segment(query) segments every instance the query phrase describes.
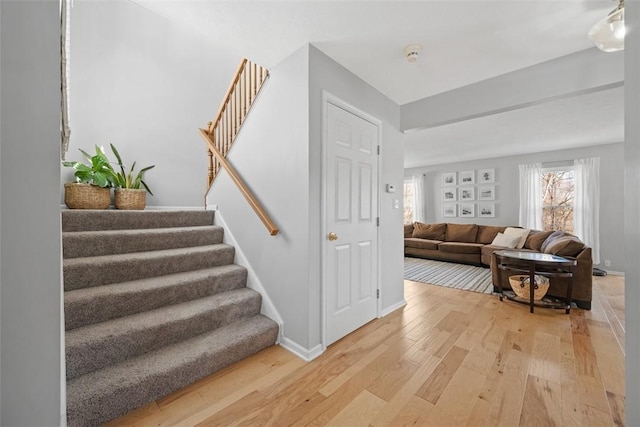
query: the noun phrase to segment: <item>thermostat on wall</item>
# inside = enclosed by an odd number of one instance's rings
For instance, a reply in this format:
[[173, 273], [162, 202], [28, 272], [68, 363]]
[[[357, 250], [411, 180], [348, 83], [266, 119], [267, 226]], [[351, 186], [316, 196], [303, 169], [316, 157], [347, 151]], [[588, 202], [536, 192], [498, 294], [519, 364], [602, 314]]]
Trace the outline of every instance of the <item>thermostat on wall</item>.
[[396, 186], [393, 184], [387, 184], [386, 187], [386, 191], [389, 193], [395, 193], [396, 191]]

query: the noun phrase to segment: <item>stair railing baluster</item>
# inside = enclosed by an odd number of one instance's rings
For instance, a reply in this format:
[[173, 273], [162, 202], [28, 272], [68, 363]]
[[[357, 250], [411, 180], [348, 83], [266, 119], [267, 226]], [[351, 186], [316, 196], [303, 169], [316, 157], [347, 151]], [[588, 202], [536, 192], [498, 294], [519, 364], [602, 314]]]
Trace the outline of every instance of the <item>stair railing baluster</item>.
[[200, 129], [201, 136], [205, 139], [208, 147], [209, 164], [208, 173], [208, 186], [205, 196], [205, 209], [208, 194], [216, 177], [222, 168], [226, 169], [245, 197], [268, 229], [271, 235], [277, 234], [278, 230], [274, 224], [238, 175], [228, 162], [226, 158], [259, 92], [269, 75], [267, 69], [244, 59], [240, 63], [214, 120], [208, 123], [207, 129]]

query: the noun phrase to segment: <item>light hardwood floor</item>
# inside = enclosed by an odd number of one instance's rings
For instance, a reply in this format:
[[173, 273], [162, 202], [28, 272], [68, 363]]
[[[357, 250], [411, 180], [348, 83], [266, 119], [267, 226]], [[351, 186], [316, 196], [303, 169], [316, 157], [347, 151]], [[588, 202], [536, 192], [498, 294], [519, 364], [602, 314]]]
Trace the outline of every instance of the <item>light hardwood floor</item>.
[[405, 281], [406, 307], [368, 324], [331, 346], [316, 360], [306, 363], [278, 346], [267, 349], [201, 381], [111, 422], [108, 426], [287, 426], [291, 425], [366, 426], [620, 426], [624, 425], [625, 392], [624, 383], [624, 279], [618, 276], [594, 277], [594, 298], [592, 311], [573, 309], [568, 317], [563, 310], [538, 309], [531, 315], [527, 306], [507, 301], [501, 302], [494, 296]]

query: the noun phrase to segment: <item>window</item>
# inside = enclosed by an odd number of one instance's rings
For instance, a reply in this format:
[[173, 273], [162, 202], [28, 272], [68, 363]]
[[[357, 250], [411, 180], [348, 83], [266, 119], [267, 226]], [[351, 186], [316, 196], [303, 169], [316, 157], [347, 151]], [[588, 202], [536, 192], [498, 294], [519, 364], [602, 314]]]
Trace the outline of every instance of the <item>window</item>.
[[413, 223], [414, 189], [413, 182], [411, 178], [405, 179], [403, 189], [403, 195], [404, 217], [404, 224], [409, 224]]
[[543, 203], [542, 226], [544, 231], [561, 230], [574, 234], [574, 207], [575, 185], [575, 174], [573, 168], [569, 167], [551, 168], [542, 170], [542, 195]]

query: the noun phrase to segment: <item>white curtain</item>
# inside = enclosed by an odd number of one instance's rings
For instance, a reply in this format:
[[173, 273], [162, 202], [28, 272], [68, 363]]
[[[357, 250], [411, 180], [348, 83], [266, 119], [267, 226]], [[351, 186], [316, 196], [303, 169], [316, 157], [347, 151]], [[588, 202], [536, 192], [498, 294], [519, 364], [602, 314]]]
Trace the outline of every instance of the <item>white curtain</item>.
[[600, 158], [588, 158], [574, 160], [575, 176], [574, 221], [574, 229], [575, 235], [581, 239], [585, 244], [592, 248], [592, 258], [594, 264], [599, 264], [600, 260], [599, 247], [599, 215], [600, 183], [599, 174]]
[[525, 228], [538, 230], [542, 230], [542, 196], [541, 173], [542, 164], [538, 163], [533, 164], [527, 164], [519, 165], [520, 183], [519, 225]]
[[425, 192], [424, 177], [422, 174], [412, 175], [412, 181], [414, 194], [413, 215], [413, 222], [426, 222], [425, 207], [425, 199], [426, 201]]

